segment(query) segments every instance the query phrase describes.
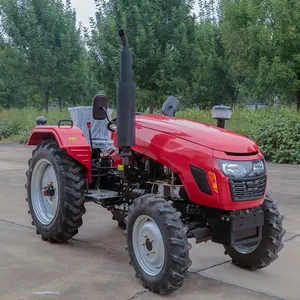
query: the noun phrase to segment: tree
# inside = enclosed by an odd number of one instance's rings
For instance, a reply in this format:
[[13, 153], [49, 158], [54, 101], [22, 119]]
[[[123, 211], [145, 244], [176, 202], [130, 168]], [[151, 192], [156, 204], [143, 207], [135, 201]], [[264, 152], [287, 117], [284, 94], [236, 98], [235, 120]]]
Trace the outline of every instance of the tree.
[[224, 1], [224, 20], [222, 26], [222, 40], [234, 74], [236, 79], [242, 87], [243, 92], [245, 96], [252, 97], [263, 100], [272, 101], [275, 97], [279, 97], [282, 101], [296, 98], [298, 111], [300, 108], [300, 46], [299, 42], [300, 34], [300, 2], [296, 0], [285, 1], [283, 0], [266, 0], [262, 1], [256, 0], [254, 1], [246, 0]]
[[225, 104], [229, 103], [234, 104], [236, 103], [238, 92], [234, 80], [230, 71], [229, 64], [225, 54], [224, 48], [222, 44], [220, 32], [220, 24], [222, 20], [221, 8], [219, 0], [200, 0], [199, 3], [200, 11], [199, 16], [200, 20], [197, 26], [197, 43], [196, 47], [199, 60], [194, 76], [196, 80], [194, 81], [192, 94], [189, 98], [193, 104], [201, 103], [205, 107], [217, 104]]
[[4, 43], [0, 43], [0, 48], [0, 105], [8, 109], [13, 106], [21, 107], [27, 104], [26, 91], [29, 88], [26, 86], [26, 82], [23, 75], [26, 68], [26, 62], [20, 54], [12, 47]]
[[62, 0], [3, 0], [0, 4], [0, 16], [2, 20], [1, 27], [1, 37], [15, 52], [20, 54], [25, 63], [26, 69], [22, 71], [22, 76], [25, 77], [27, 85], [33, 90], [38, 91], [44, 97], [44, 108], [48, 111], [50, 98], [57, 99], [60, 106], [71, 98], [79, 100], [86, 96], [86, 88], [82, 84], [87, 81], [81, 80], [86, 76], [80, 72], [86, 72], [86, 51], [81, 34], [81, 28], [76, 29], [76, 13], [71, 7], [71, 1], [68, 0], [65, 7]]
[[187, 95], [194, 81], [193, 75], [198, 63], [196, 44], [196, 25], [195, 18], [191, 13], [192, 1], [184, 0], [155, 0], [146, 0], [142, 1], [130, 0], [115, 0], [107, 2], [103, 0], [95, 0], [98, 10], [95, 20], [91, 20], [92, 29], [89, 44], [92, 56], [99, 71], [98, 75], [110, 97], [115, 98], [115, 85], [118, 80], [119, 58], [120, 44], [116, 34], [120, 28], [124, 28], [127, 32], [129, 43], [133, 53], [133, 68], [134, 80], [137, 84], [138, 102], [140, 106], [150, 106], [152, 111], [154, 106], [160, 104], [168, 94], [174, 94], [182, 97]]
[[61, 28], [61, 49], [57, 53], [57, 75], [53, 87], [53, 94], [57, 98], [60, 109], [64, 103], [69, 103], [76, 106], [78, 103], [91, 104], [91, 97], [97, 93], [96, 79], [94, 74], [91, 70], [91, 61], [86, 48], [82, 34], [82, 27], [77, 28], [76, 22], [76, 12], [72, 9], [70, 0], [67, 0], [64, 15], [65, 20], [64, 23], [64, 27]]

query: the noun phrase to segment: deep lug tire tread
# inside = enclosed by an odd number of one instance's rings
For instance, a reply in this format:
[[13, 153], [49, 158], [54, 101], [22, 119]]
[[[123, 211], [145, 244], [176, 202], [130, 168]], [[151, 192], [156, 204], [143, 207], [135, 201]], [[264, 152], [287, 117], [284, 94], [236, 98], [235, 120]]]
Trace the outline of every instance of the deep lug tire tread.
[[274, 204], [273, 200], [268, 196], [267, 196], [262, 206], [262, 208], [265, 214], [265, 223], [263, 227], [262, 238], [259, 247], [249, 254], [242, 254], [238, 252], [232, 247], [225, 246], [225, 254], [228, 254], [232, 259], [232, 263], [237, 266], [243, 269], [247, 269], [253, 271], [264, 268], [268, 266], [278, 258], [278, 252], [281, 251], [284, 246], [282, 239], [286, 232], [283, 228], [282, 222], [283, 218], [280, 214], [278, 208]]
[[[25, 187], [27, 191], [27, 196], [26, 200], [29, 206], [29, 212], [32, 218], [32, 224], [37, 228], [37, 234], [41, 235], [42, 240], [52, 243], [63, 243], [69, 240], [77, 234], [79, 227], [81, 227], [83, 223], [82, 218], [86, 211], [84, 204], [84, 188], [85, 182], [83, 166], [68, 156], [64, 150], [60, 149], [55, 141], [51, 140], [47, 140], [38, 145], [34, 151], [33, 149], [32, 156], [27, 163], [29, 167], [26, 173], [27, 181]], [[41, 155], [45, 156], [45, 154], [52, 158], [59, 171], [56, 175], [59, 182], [61, 182], [60, 201], [57, 215], [51, 224], [46, 226], [40, 223], [36, 217], [32, 207], [30, 194], [31, 178], [35, 162]]]
[[[154, 293], [165, 295], [172, 293], [183, 285], [184, 281], [188, 274], [188, 270], [192, 263], [189, 257], [189, 251], [191, 248], [191, 244], [189, 244], [186, 235], [186, 230], [180, 218], [180, 214], [173, 207], [171, 202], [167, 202], [164, 198], [149, 194], [151, 195], [144, 195], [136, 199], [133, 204], [129, 207], [129, 215], [125, 218], [126, 228], [124, 232], [127, 242], [127, 249], [130, 259], [130, 264], [135, 270], [137, 279], [138, 277], [142, 283], [143, 287]], [[135, 219], [141, 214], [146, 214], [152, 217], [160, 228], [167, 249], [166, 254], [166, 262], [162, 271], [159, 275], [150, 278], [139, 266], [135, 258], [133, 247], [131, 243], [131, 235], [133, 226]]]

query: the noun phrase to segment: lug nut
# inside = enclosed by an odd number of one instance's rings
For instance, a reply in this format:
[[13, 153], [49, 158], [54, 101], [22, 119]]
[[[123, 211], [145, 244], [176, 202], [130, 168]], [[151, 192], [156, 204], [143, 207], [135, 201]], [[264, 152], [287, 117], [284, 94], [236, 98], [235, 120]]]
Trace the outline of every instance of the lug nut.
[[149, 253], [147, 252], [144, 254], [147, 256], [149, 256]]
[[145, 243], [143, 242], [140, 244], [143, 246], [145, 246]]
[[225, 220], [228, 222], [231, 220], [228, 218]]
[[153, 250], [152, 249], [151, 254], [155, 254], [155, 251]]
[[142, 236], [145, 238], [147, 238], [149, 236], [145, 234], [145, 235]]

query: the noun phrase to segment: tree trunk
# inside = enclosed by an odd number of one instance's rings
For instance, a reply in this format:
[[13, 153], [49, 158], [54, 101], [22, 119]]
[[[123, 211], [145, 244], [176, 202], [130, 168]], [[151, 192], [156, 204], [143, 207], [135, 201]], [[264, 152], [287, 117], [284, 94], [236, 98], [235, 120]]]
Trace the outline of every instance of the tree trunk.
[[60, 111], [62, 110], [62, 101], [60, 95], [58, 98], [58, 102]]
[[49, 110], [49, 100], [50, 94], [49, 89], [45, 91], [44, 100], [44, 105], [46, 112], [47, 114]]
[[77, 102], [76, 104], [76, 98], [73, 96], [72, 95], [70, 100], [73, 106], [76, 106]]
[[300, 91], [299, 89], [296, 93], [296, 97], [297, 109], [298, 114], [300, 111]]
[[4, 109], [5, 108], [9, 110], [10, 109], [11, 99], [10, 101], [10, 97], [11, 96], [7, 95], [7, 101], [4, 105]]
[[237, 102], [238, 92], [233, 86], [230, 86], [228, 89], [229, 95], [231, 99], [231, 103], [233, 106], [236, 105]]
[[149, 110], [149, 114], [153, 114], [154, 112], [154, 105], [152, 104], [150, 104]]

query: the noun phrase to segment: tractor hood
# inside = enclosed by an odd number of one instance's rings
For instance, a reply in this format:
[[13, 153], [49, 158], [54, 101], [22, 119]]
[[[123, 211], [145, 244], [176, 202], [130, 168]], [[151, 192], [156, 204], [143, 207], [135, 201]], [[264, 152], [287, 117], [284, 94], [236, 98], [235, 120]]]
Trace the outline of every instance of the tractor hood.
[[160, 115], [146, 115], [142, 114], [136, 116], [136, 125], [144, 127], [157, 131], [169, 134], [188, 141], [207, 147], [211, 149], [230, 153], [243, 154], [252, 153], [258, 151], [258, 146], [250, 139], [240, 134], [224, 129], [215, 126], [183, 119]]

